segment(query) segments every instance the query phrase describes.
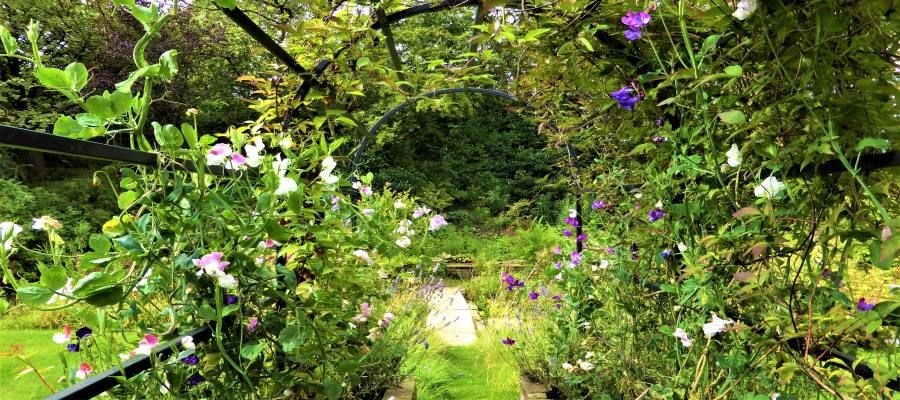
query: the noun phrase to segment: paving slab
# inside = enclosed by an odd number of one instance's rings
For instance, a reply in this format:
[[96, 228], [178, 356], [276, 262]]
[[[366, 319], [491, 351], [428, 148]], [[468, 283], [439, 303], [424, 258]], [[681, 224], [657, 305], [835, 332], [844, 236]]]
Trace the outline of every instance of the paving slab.
[[473, 344], [476, 340], [475, 325], [472, 318], [472, 312], [460, 289], [456, 287], [446, 287], [441, 295], [433, 297], [429, 306], [430, 310], [427, 320], [427, 327], [434, 330], [439, 337], [449, 346], [463, 346]]

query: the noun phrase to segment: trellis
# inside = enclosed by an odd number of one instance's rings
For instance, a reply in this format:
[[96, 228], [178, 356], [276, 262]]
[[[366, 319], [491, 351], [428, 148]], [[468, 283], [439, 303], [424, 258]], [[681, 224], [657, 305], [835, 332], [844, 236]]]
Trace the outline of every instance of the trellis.
[[[73, 139], [16, 127], [0, 125], [0, 146], [109, 162], [139, 165], [155, 168], [161, 166], [164, 158], [158, 154], [93, 142]], [[220, 8], [222, 12], [290, 70], [304, 78], [294, 93], [294, 99], [302, 102], [313, 87], [324, 85], [323, 74], [334, 60], [322, 59], [310, 71], [305, 68], [238, 7]], [[121, 366], [98, 373], [79, 383], [48, 396], [48, 400], [68, 400], [93, 398], [119, 385], [120, 380], [133, 377], [153, 367], [150, 356], [140, 355], [124, 362]], [[398, 73], [403, 73], [390, 29], [391, 24], [414, 16], [466, 6], [481, 6], [481, 0], [445, 0], [439, 3], [414, 6], [389, 14], [380, 8], [376, 10], [377, 20], [369, 26], [372, 30], [380, 30], [386, 35], [392, 62]], [[802, 338], [786, 340], [788, 347], [800, 352], [807, 350], [823, 363], [847, 370], [862, 378], [872, 378], [875, 371], [865, 363], [857, 362], [853, 355], [829, 348], [806, 349]], [[855, 168], [862, 173], [900, 165], [900, 152], [892, 151], [879, 154], [859, 155], [856, 159]], [[192, 336], [196, 344], [212, 339], [212, 328], [204, 325], [154, 348], [153, 357], [161, 360], [170, 357], [179, 345], [182, 337]], [[784, 176], [809, 176], [848, 172], [840, 160], [832, 160], [823, 163], [793, 168], [783, 172]], [[354, 157], [352, 166], [356, 167], [370, 139], [387, 120], [410, 105], [409, 100], [391, 109], [376, 122], [362, 139]], [[423, 94], [419, 98], [428, 98], [451, 93], [483, 93], [515, 101], [514, 95], [490, 89], [478, 88], [449, 88]], [[191, 160], [174, 160], [174, 167], [194, 172], [201, 168], [218, 175], [227, 175], [228, 171], [220, 166], [195, 165]], [[285, 131], [292, 125], [294, 109], [290, 108], [281, 123]], [[574, 149], [567, 143], [567, 152], [573, 169], [577, 167]], [[891, 389], [900, 391], [900, 379], [893, 379], [886, 384]], [[660, 293], [660, 284], [644, 283], [644, 288]], [[334, 53], [335, 59], [345, 50], [346, 46]], [[579, 200], [579, 235], [581, 231], [580, 201]], [[730, 317], [739, 317], [734, 310], [729, 310]]]

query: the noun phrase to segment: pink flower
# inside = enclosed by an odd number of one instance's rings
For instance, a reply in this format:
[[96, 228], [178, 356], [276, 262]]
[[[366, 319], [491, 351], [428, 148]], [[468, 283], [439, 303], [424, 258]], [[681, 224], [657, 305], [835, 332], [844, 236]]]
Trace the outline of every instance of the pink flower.
[[394, 315], [392, 313], [388, 312], [383, 315], [382, 319], [378, 323], [380, 327], [385, 328], [389, 327], [392, 323], [394, 319]]
[[139, 343], [138, 347], [135, 351], [136, 354], [151, 355], [153, 348], [159, 344], [159, 339], [155, 335], [151, 334], [145, 334], [143, 338]]
[[64, 344], [70, 341], [72, 336], [70, 325], [66, 324], [63, 329], [63, 332], [59, 333], [55, 333], [53, 336], [53, 342], [60, 344]]
[[253, 333], [257, 327], [259, 323], [259, 322], [257, 317], [251, 317], [247, 325], [247, 329], [248, 333]]
[[447, 225], [447, 223], [445, 219], [442, 215], [438, 214], [436, 215], [435, 215], [430, 219], [430, 223], [429, 230], [434, 231], [438, 230], [439, 229], [443, 226]]
[[88, 363], [85, 362], [81, 363], [78, 369], [75, 374], [76, 378], [82, 380], [87, 378], [93, 371], [92, 366]]
[[198, 260], [196, 259], [192, 261], [195, 266], [200, 267], [197, 273], [198, 277], [204, 273], [214, 277], [223, 274], [225, 270], [230, 264], [228, 261], [222, 261], [223, 253], [219, 252], [214, 252], [203, 256]]
[[259, 242], [259, 246], [267, 249], [282, 245], [281, 244], [281, 243], [272, 239], [267, 239], [264, 241]]
[[371, 309], [369, 303], [365, 302], [360, 304], [359, 309], [360, 307], [360, 313], [353, 317], [351, 321], [358, 322], [365, 322], [371, 314]]
[[233, 151], [230, 144], [220, 143], [215, 145], [207, 152], [206, 156], [207, 164], [212, 166], [215, 165], [224, 165], [228, 157], [232, 155]]

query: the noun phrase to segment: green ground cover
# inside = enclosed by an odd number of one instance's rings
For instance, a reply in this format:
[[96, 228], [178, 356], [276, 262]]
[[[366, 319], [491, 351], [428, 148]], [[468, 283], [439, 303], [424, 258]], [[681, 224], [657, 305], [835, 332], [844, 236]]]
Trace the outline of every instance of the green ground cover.
[[411, 358], [406, 371], [416, 378], [418, 400], [481, 399], [513, 399], [518, 397], [519, 378], [518, 372], [510, 359], [506, 357], [501, 344], [491, 335], [481, 335], [474, 345], [455, 347], [443, 345], [438, 339], [430, 338], [430, 347]]
[[49, 389], [42, 383], [40, 378], [22, 359], [26, 360], [46, 379], [48, 384], [55, 389], [60, 389], [55, 380], [63, 373], [59, 355], [65, 348], [51, 341], [54, 331], [30, 329], [20, 330], [5, 329], [0, 331], [0, 387], [3, 391], [1, 398], [26, 400], [42, 398], [50, 393]]

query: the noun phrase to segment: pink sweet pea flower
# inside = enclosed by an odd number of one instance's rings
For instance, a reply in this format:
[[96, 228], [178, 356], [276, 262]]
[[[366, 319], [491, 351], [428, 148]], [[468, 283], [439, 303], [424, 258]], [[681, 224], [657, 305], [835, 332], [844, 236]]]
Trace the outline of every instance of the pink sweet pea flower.
[[199, 268], [197, 275], [199, 276], [204, 273], [210, 276], [216, 276], [221, 275], [230, 264], [228, 261], [222, 261], [223, 253], [219, 252], [214, 252], [203, 256], [198, 260], [192, 260], [193, 264]]
[[75, 374], [76, 378], [82, 380], [87, 378], [93, 371], [92, 367], [89, 363], [83, 362], [85, 363], [81, 363], [78, 369]]
[[253, 333], [257, 327], [259, 323], [259, 322], [257, 317], [251, 317], [247, 325], [247, 329], [248, 333]]
[[150, 355], [152, 353], [152, 349], [159, 344], [159, 339], [155, 335], [151, 334], [146, 334], [140, 342], [138, 347], [135, 351], [136, 354]]
[[59, 333], [55, 333], [53, 336], [53, 342], [60, 344], [64, 344], [70, 341], [72, 336], [70, 325], [66, 324], [63, 329], [63, 332]]

